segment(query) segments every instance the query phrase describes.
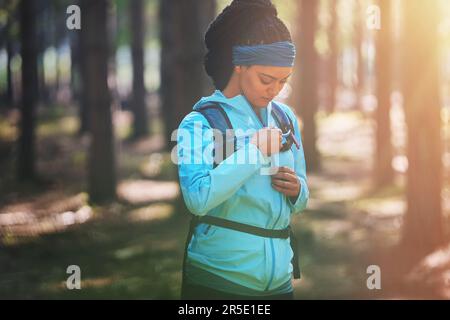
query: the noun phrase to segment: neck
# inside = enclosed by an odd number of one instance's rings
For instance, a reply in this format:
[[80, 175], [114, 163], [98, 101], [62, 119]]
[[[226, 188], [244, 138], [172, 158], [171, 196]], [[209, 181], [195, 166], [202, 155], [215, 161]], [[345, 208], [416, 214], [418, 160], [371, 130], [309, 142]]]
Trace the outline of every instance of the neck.
[[238, 95], [242, 94], [242, 92], [235, 74], [233, 74], [229, 82], [225, 88], [222, 92], [224, 96], [228, 98], [232, 98]]

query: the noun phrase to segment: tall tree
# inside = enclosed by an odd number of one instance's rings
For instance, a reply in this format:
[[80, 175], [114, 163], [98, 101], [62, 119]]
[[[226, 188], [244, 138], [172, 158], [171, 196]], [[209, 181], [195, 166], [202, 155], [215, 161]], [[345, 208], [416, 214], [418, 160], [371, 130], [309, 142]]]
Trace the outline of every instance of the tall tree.
[[[215, 17], [217, 12], [217, 4], [216, 0], [211, 0], [209, 1], [203, 1], [199, 9], [200, 11], [199, 20], [200, 32], [200, 36], [202, 40], [201, 46], [202, 56], [206, 51], [203, 39], [205, 33], [209, 25]], [[202, 71], [200, 74], [202, 78], [201, 84], [202, 88], [202, 95], [207, 96], [211, 94], [214, 89], [213, 83], [205, 71]], [[203, 63], [203, 59], [202, 61], [201, 65]]]
[[296, 60], [297, 76], [294, 81], [294, 86], [299, 88], [294, 91], [292, 104], [297, 111], [298, 109], [302, 118], [303, 126], [303, 143], [308, 171], [317, 171], [320, 167], [320, 160], [318, 150], [316, 144], [317, 139], [315, 117], [318, 108], [317, 71], [317, 65], [318, 55], [315, 48], [315, 36], [317, 25], [317, 17], [318, 1], [302, 0], [301, 5], [299, 18], [300, 28], [300, 32], [296, 32], [296, 41], [299, 45], [299, 54]]
[[11, 106], [14, 104], [13, 89], [13, 79], [11, 63], [14, 52], [13, 49], [13, 43], [11, 31], [13, 21], [12, 16], [14, 13], [10, 11], [8, 14], [8, 19], [5, 32], [6, 34], [6, 43], [7, 63], [6, 67], [7, 75], [7, 83], [6, 100], [8, 105]]
[[59, 13], [65, 11], [68, 6], [65, 0], [58, 0], [51, 3], [49, 7], [52, 22], [54, 30], [53, 35], [51, 42], [56, 50], [55, 62], [56, 68], [55, 81], [51, 88], [51, 93], [53, 100], [57, 99], [61, 88], [62, 76], [60, 65], [61, 60], [60, 49], [64, 42], [64, 41], [68, 40], [70, 34], [66, 26], [66, 22], [67, 16]]
[[326, 108], [327, 112], [330, 113], [334, 112], [336, 104], [336, 94], [338, 83], [338, 52], [337, 37], [338, 31], [337, 0], [330, 0], [328, 4], [329, 6], [331, 22], [329, 26], [328, 34], [330, 49], [328, 61], [327, 60], [328, 70], [327, 74], [328, 90]]
[[21, 110], [20, 133], [18, 144], [18, 178], [21, 180], [33, 180], [35, 177], [35, 111], [37, 96], [38, 81], [37, 74], [37, 59], [36, 24], [36, 5], [35, 1], [21, 0], [20, 5], [21, 45], [22, 65], [22, 103]]
[[377, 32], [376, 47], [376, 88], [378, 104], [375, 115], [376, 123], [376, 147], [374, 163], [375, 165], [374, 175], [375, 185], [379, 187], [389, 184], [393, 179], [394, 173], [392, 167], [392, 160], [393, 154], [391, 140], [390, 103], [392, 76], [391, 60], [392, 50], [391, 52], [392, 44], [391, 37], [392, 33], [391, 22], [392, 9], [390, 0], [379, 0], [381, 15], [381, 29]]
[[[88, 65], [86, 60], [88, 55], [87, 51], [86, 36], [85, 32], [81, 31], [79, 39], [79, 48], [73, 48], [72, 50], [79, 50], [79, 69], [80, 79], [78, 88], [79, 90], [79, 113], [80, 124], [78, 133], [81, 135], [85, 133], [89, 132], [90, 121], [89, 120], [89, 114], [90, 114], [88, 105], [86, 92], [87, 88], [86, 87], [89, 75]], [[71, 87], [76, 90], [77, 87]]]
[[84, 93], [86, 96], [90, 119], [90, 133], [91, 139], [89, 151], [88, 171], [89, 193], [91, 202], [102, 202], [114, 199], [116, 194], [116, 179], [114, 145], [114, 138], [112, 122], [111, 103], [111, 98], [107, 82], [108, 74], [108, 44], [107, 22], [108, 10], [110, 4], [108, 0], [82, 0], [82, 4], [81, 11], [83, 12], [82, 27], [82, 36], [85, 40], [85, 59], [87, 76], [85, 80]]
[[51, 91], [45, 78], [46, 74], [44, 57], [46, 49], [52, 45], [51, 41], [55, 29], [54, 24], [54, 20], [52, 16], [53, 6], [52, 8], [50, 0], [35, 0], [36, 4], [36, 11], [35, 15], [39, 18], [36, 21], [36, 35], [37, 39], [38, 61], [38, 99], [46, 105], [50, 103], [51, 97]]
[[[90, 112], [88, 102], [87, 87], [87, 83], [89, 83], [89, 69], [87, 61], [89, 57], [88, 36], [88, 32], [82, 28], [81, 31], [77, 31], [77, 35], [74, 35], [72, 40], [71, 47], [72, 56], [75, 63], [72, 69], [72, 88], [75, 92], [75, 96], [78, 96], [79, 106], [78, 112], [80, 123], [78, 134], [82, 135], [88, 133], [90, 125]], [[80, 5], [80, 9], [83, 9], [85, 5], [82, 0], [78, 0], [77, 4]], [[78, 72], [80, 81], [76, 82], [77, 66], [78, 68]], [[83, 16], [81, 22], [83, 23]], [[77, 89], [79, 90], [77, 95]]]
[[[365, 78], [365, 73], [364, 58], [362, 54], [362, 46], [364, 41], [365, 32], [364, 34], [365, 26], [365, 20], [366, 16], [364, 13], [366, 3], [364, 0], [360, 0], [355, 2], [355, 42], [357, 61], [357, 75], [356, 98], [357, 108], [361, 109], [362, 98], [364, 94]], [[382, 17], [387, 18], [388, 17]]]
[[191, 111], [193, 105], [202, 95], [206, 90], [204, 89], [206, 76], [204, 75], [203, 60], [205, 50], [203, 42], [203, 35], [206, 30], [205, 21], [211, 21], [213, 17], [205, 17], [204, 11], [208, 15], [213, 13], [215, 6], [214, 1], [208, 0], [187, 0], [183, 1], [173, 0], [160, 0], [160, 36], [162, 48], [161, 53], [161, 82], [160, 93], [165, 126], [166, 145], [170, 148], [175, 144], [171, 139], [171, 134], [178, 126], [184, 116]]
[[[78, 112], [80, 124], [78, 133], [83, 134], [87, 132], [88, 128], [88, 110], [86, 106], [86, 97], [83, 93], [83, 67], [85, 67], [83, 63], [83, 52], [81, 34], [80, 30], [74, 30], [69, 34], [70, 39], [71, 67], [70, 76], [72, 99], [78, 106]], [[78, 0], [75, 5], [80, 5]]]
[[146, 105], [146, 92], [144, 78], [145, 65], [144, 62], [144, 37], [145, 32], [144, 13], [145, 9], [143, 0], [134, 0], [129, 2], [131, 36], [132, 34], [131, 45], [133, 72], [132, 111], [134, 116], [133, 129], [133, 138], [139, 138], [148, 134], [148, 119]]
[[438, 0], [432, 0], [425, 2], [421, 0], [409, 0], [404, 2], [404, 29], [403, 68], [403, 76], [404, 98], [408, 137], [407, 210], [404, 221], [403, 240], [405, 244], [419, 254], [426, 254], [443, 243], [444, 239], [441, 197], [442, 185], [442, 149], [440, 107], [438, 47], [437, 31], [438, 15]]

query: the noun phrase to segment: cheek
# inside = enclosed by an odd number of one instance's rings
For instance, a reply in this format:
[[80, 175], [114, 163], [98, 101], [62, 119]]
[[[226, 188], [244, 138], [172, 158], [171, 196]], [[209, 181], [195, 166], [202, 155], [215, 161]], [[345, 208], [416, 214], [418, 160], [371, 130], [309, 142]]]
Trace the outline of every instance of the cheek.
[[253, 100], [258, 98], [264, 95], [264, 92], [265, 88], [261, 85], [259, 81], [256, 81], [252, 79], [249, 78], [244, 80], [242, 84], [242, 88], [248, 98]]
[[249, 84], [249, 88], [253, 91], [253, 95], [257, 97], [266, 96], [267, 86], [263, 85], [259, 79], [253, 79]]

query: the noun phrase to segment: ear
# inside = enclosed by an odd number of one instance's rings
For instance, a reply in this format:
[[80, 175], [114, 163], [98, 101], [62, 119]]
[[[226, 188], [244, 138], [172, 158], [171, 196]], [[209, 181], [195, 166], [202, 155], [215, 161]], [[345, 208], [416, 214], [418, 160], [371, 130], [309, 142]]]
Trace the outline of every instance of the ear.
[[236, 66], [235, 65], [234, 70], [237, 74], [240, 74], [242, 71], [242, 67], [240, 66]]

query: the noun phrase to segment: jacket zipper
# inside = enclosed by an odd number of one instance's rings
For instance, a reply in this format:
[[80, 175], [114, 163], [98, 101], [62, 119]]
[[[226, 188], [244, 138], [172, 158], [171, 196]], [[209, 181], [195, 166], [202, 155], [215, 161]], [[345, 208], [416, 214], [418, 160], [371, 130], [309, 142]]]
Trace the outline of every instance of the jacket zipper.
[[[275, 264], [275, 254], [273, 244], [273, 240], [272, 238], [270, 239], [272, 258], [272, 267], [271, 276], [269, 280], [268, 284], [265, 290], [269, 290], [271, 284], [272, 284], [274, 276]], [[280, 218], [282, 213], [282, 205], [280, 202], [280, 211], [278, 216], [273, 226], [271, 227], [274, 229]], [[281, 201], [283, 201], [282, 199]]]
[[[271, 263], [271, 273], [268, 284], [267, 285], [264, 291], [268, 291], [273, 281], [275, 269], [275, 254], [274, 250], [273, 239], [271, 238], [269, 239], [270, 243], [271, 255], [272, 256]], [[262, 121], [250, 104], [249, 102], [247, 106], [251, 109], [251, 113], [257, 118], [257, 122], [260, 124], [261, 128], [264, 128], [264, 125]], [[281, 211], [276, 221], [277, 222], [278, 221], [280, 216], [281, 216]]]
[[[275, 254], [273, 240], [272, 238], [269, 239], [270, 243], [271, 257], [272, 257], [271, 262], [271, 272], [270, 276], [269, 281], [265, 289], [265, 291], [268, 291], [273, 281], [275, 269]], [[249, 103], [252, 112], [258, 120], [258, 121], [262, 128], [264, 128], [264, 125], [262, 120], [257, 114], [250, 104]], [[275, 223], [275, 226], [280, 217], [281, 215], [281, 211]]]
[[271, 237], [270, 239], [270, 243], [272, 259], [272, 268], [270, 278], [266, 288], [265, 287], [265, 291], [268, 291], [272, 283], [274, 277], [275, 265], [275, 256], [273, 243], [273, 239]]

